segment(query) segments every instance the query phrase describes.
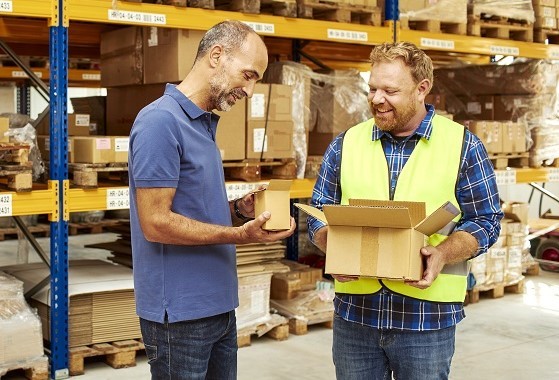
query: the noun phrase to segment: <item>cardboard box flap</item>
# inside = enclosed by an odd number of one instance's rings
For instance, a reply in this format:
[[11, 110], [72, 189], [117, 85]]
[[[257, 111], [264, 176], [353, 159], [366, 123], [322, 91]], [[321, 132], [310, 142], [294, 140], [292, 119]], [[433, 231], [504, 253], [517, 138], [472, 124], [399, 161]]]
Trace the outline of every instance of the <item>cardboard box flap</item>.
[[294, 203], [294, 207], [295, 206], [309, 215], [323, 222], [324, 223], [328, 224], [328, 223], [324, 214], [322, 211], [316, 208], [311, 206], [298, 203]]
[[407, 228], [412, 227], [410, 214], [408, 208], [398, 207], [367, 207], [357, 206], [335, 205], [325, 205], [323, 208], [326, 219], [330, 225], [339, 225], [363, 227]]
[[414, 228], [418, 231], [422, 233], [427, 236], [431, 235], [435, 233], [447, 225], [455, 217], [460, 214], [460, 210], [451, 203], [447, 201], [419, 224]]
[[266, 189], [266, 190], [275, 191], [289, 191], [291, 187], [292, 183], [292, 180], [281, 180], [271, 179], [269, 183]]
[[412, 223], [412, 227], [418, 224], [426, 218], [425, 202], [401, 201], [380, 200], [360, 199], [349, 199], [349, 206], [366, 206], [389, 207], [403, 207], [408, 208]]

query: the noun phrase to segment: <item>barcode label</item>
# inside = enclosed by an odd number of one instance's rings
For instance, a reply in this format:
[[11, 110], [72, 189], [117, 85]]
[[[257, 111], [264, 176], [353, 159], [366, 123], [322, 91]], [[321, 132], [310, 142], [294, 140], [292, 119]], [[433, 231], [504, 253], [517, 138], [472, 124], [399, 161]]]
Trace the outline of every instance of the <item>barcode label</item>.
[[243, 21], [246, 25], [250, 26], [254, 31], [258, 33], [271, 34], [275, 34], [275, 26], [274, 24], [266, 23], [260, 23]]
[[13, 8], [12, 1], [10, 0], [2, 0], [4, 1], [0, 1], [0, 12], [13, 12]]
[[559, 182], [559, 168], [550, 168], [548, 172], [548, 178], [547, 182]]
[[107, 206], [107, 210], [114, 209], [128, 209], [130, 205], [129, 192], [129, 188], [118, 188], [114, 189], [108, 189], [106, 198]]
[[112, 21], [120, 21], [132, 23], [153, 24], [162, 25], [166, 24], [166, 14], [159, 14], [140, 12], [136, 12], [108, 9], [108, 19]]
[[368, 41], [368, 32], [359, 32], [347, 30], [329, 29], [327, 31], [327, 38], [332, 39], [336, 39], [356, 41], [361, 41], [365, 42]]
[[516, 171], [514, 170], [495, 170], [496, 180], [497, 184], [499, 185], [503, 185], [516, 184]]
[[[28, 78], [28, 76], [24, 71], [20, 71], [14, 70], [13, 72], [12, 70], [11, 76], [14, 78]], [[42, 78], [42, 72], [33, 72], [38, 78]]]
[[509, 46], [505, 46], [491, 45], [490, 48], [490, 53], [494, 55], [502, 55], [517, 56], [520, 54], [519, 49], [518, 47]]
[[11, 216], [13, 211], [12, 206], [12, 194], [1, 194], [0, 197], [0, 216]]
[[100, 81], [101, 77], [101, 73], [93, 74], [84, 73], [83, 75], [82, 73], [82, 80]]
[[454, 50], [455, 48], [455, 42], [452, 40], [446, 40], [427, 38], [421, 38], [421, 39], [420, 43], [422, 47], [438, 48], [441, 49]]

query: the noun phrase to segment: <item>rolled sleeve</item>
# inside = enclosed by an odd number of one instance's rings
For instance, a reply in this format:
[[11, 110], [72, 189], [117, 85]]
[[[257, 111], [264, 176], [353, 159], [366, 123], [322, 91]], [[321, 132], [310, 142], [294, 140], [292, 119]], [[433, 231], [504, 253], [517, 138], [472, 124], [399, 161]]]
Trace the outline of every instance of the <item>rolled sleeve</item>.
[[463, 164], [457, 188], [457, 198], [463, 214], [454, 231], [466, 231], [476, 238], [479, 246], [475, 256], [485, 253], [498, 239], [501, 227], [500, 222], [503, 217], [503, 213], [500, 207], [498, 189], [494, 170], [485, 148], [479, 139], [467, 130], [466, 134], [465, 147], [466, 151], [463, 160]]

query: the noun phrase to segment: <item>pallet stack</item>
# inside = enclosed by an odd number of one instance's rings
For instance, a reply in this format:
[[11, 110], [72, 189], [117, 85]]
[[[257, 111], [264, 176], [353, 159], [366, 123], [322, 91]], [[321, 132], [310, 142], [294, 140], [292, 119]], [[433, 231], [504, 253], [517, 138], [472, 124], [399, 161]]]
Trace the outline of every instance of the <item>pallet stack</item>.
[[558, 21], [559, 13], [559, 3], [555, 0], [532, 0], [535, 15], [534, 34], [534, 41], [536, 42], [545, 43], [547, 39], [551, 43], [555, 43], [559, 42], [559, 31], [558, 27], [559, 25]]
[[533, 29], [535, 18], [531, 0], [521, 0], [512, 2], [505, 0], [471, 0], [468, 5], [468, 35], [515, 40], [529, 42], [533, 42]]
[[401, 27], [405, 29], [422, 30], [437, 33], [450, 33], [454, 34], [465, 35], [467, 31], [467, 0], [426, 0], [422, 1], [412, 0], [399, 0], [400, 21]]

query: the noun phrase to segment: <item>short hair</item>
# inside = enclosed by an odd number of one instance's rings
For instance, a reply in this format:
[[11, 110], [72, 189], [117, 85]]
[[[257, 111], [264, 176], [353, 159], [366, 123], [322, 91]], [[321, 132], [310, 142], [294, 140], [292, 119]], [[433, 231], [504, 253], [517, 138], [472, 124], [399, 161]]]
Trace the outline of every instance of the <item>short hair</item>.
[[206, 32], [199, 44], [195, 62], [197, 61], [207, 54], [211, 47], [217, 44], [221, 45], [226, 53], [229, 54], [234, 50], [240, 48], [250, 33], [254, 33], [257, 35], [251, 27], [242, 22], [234, 20], [226, 20], [215, 25]]
[[432, 86], [433, 82], [433, 64], [431, 58], [422, 50], [412, 43], [406, 42], [399, 42], [395, 43], [385, 43], [375, 46], [372, 50], [370, 56], [371, 66], [379, 62], [394, 61], [400, 58], [406, 66], [410, 68], [412, 77], [416, 84], [427, 78]]

